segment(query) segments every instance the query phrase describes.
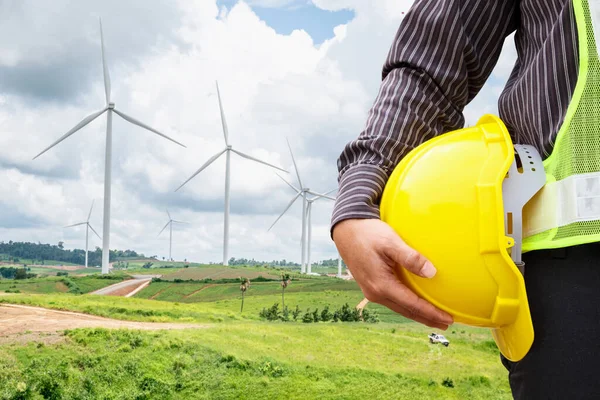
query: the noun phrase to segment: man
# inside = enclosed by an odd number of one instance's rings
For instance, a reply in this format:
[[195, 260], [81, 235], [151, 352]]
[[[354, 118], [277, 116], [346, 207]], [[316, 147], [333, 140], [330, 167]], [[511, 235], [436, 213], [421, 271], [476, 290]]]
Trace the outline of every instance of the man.
[[[377, 97], [369, 113], [365, 128], [356, 139], [347, 144], [338, 160], [340, 188], [331, 222], [333, 240], [366, 297], [424, 325], [445, 330], [453, 321], [452, 317], [415, 295], [395, 277], [394, 268], [404, 268], [422, 277], [431, 278], [436, 274], [435, 266], [408, 245], [380, 218], [378, 205], [387, 179], [402, 157], [429, 138], [464, 127], [463, 109], [479, 92], [495, 66], [505, 38], [514, 32], [518, 58], [498, 102], [499, 115], [509, 130], [514, 143], [534, 145], [547, 162], [545, 169], [548, 176], [559, 182], [571, 182], [582, 177], [600, 182], [600, 64], [597, 57], [600, 46], [600, 0], [416, 0], [400, 26], [383, 67], [383, 80]], [[533, 346], [525, 358], [518, 362], [502, 361], [508, 371], [513, 396], [518, 399], [593, 398], [599, 393], [600, 349], [600, 266], [600, 217], [594, 209], [596, 202], [600, 203], [600, 193], [593, 193], [592, 197], [578, 198], [573, 212], [580, 217], [578, 205], [585, 204], [591, 214], [579, 219], [567, 217], [539, 234], [527, 239], [530, 252], [524, 254], [524, 274], [535, 334]]]

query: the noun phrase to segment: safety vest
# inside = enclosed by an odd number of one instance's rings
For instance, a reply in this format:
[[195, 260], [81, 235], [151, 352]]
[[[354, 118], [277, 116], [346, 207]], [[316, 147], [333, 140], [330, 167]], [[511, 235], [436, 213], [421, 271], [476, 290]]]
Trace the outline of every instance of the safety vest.
[[543, 164], [547, 179], [544, 188], [524, 207], [523, 252], [541, 249], [559, 248], [600, 241], [600, 32], [600, 0], [573, 0], [578, 34], [579, 60], [579, 75], [570, 105], [567, 110], [565, 119], [558, 133], [553, 151]]

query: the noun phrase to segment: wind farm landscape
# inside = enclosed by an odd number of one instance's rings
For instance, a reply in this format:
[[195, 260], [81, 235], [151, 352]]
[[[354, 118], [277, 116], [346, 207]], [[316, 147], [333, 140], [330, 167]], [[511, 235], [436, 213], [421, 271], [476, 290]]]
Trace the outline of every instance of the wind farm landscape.
[[[0, 125], [7, 154], [0, 153], [1, 184], [5, 193], [0, 214], [0, 399], [509, 399], [511, 391], [489, 330], [453, 324], [444, 334], [451, 343], [448, 347], [430, 342], [431, 329], [367, 300], [330, 238], [330, 220], [338, 189], [336, 161], [347, 142], [358, 136], [378, 87], [381, 64], [409, 1], [385, 8], [349, 4], [285, 2], [206, 1], [138, 3], [97, 6], [85, 1], [70, 11], [57, 6], [56, 20], [43, 27], [34, 22], [51, 9], [27, 11], [27, 2], [0, 9], [9, 15], [4, 37], [29, 27], [35, 34], [35, 45], [23, 39], [0, 58]], [[286, 14], [305, 9], [331, 21], [283, 32], [277, 21], [289, 20], [276, 13], [282, 3]], [[377, 32], [372, 45], [357, 39], [363, 29]], [[357, 48], [366, 55], [364, 67], [353, 62]], [[26, 73], [32, 69], [19, 90], [16, 70]], [[52, 44], [62, 36], [62, 46]]]

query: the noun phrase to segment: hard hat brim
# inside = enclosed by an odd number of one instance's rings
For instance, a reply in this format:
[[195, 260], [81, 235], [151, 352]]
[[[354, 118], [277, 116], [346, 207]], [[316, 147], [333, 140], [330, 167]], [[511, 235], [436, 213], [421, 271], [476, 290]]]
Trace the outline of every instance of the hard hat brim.
[[491, 329], [492, 335], [501, 353], [509, 360], [515, 362], [522, 360], [530, 350], [534, 340], [534, 331], [530, 313], [529, 305], [527, 299], [524, 282], [520, 281], [519, 287], [520, 297], [522, 298], [520, 307], [514, 322], [504, 327]]

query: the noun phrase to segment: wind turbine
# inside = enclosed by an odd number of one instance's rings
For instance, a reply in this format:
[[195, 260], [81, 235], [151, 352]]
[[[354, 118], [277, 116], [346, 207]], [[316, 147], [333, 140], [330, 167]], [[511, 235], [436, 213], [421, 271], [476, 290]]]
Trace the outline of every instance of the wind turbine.
[[89, 239], [89, 230], [91, 229], [94, 234], [96, 234], [101, 241], [102, 239], [98, 233], [94, 230], [89, 221], [90, 221], [91, 216], [94, 204], [92, 201], [92, 205], [89, 212], [88, 217], [86, 221], [63, 227], [65, 228], [78, 227], [76, 226], [86, 225], [86, 237], [85, 260], [85, 266], [87, 269], [88, 265], [88, 251], [89, 245], [88, 247]]
[[171, 257], [172, 251], [172, 241], [173, 227], [173, 223], [186, 224], [188, 223], [186, 222], [178, 221], [172, 219], [171, 215], [167, 209], [166, 211], [169, 218], [169, 221], [159, 233], [158, 236], [169, 226], [170, 228], [170, 234], [169, 255], [169, 260], [172, 261], [172, 255]]
[[103, 245], [102, 258], [102, 274], [107, 274], [109, 270], [110, 222], [111, 200], [111, 173], [112, 151], [112, 117], [114, 112], [126, 121], [150, 131], [183, 147], [187, 147], [182, 144], [141, 122], [114, 108], [116, 103], [110, 101], [111, 87], [110, 78], [105, 56], [105, 52], [101, 19], [99, 19], [100, 25], [101, 49], [103, 69], [106, 104], [102, 109], [91, 114], [86, 117], [55, 142], [33, 158], [34, 160], [75, 133], [94, 120], [106, 112], [107, 114], [106, 137], [105, 170], [104, 197]]
[[229, 225], [230, 203], [230, 156], [232, 152], [244, 158], [266, 165], [284, 172], [288, 172], [288, 171], [266, 162], [258, 159], [234, 149], [232, 145], [230, 145], [228, 138], [228, 129], [225, 117], [220, 94], [218, 82], [216, 80], [216, 86], [222, 125], [225, 142], [226, 147], [210, 158], [187, 180], [174, 191], [176, 192], [179, 190], [201, 172], [216, 160], [223, 154], [226, 153], [226, 166], [225, 189], [224, 222], [224, 235], [223, 258], [223, 265], [227, 266], [229, 259], [228, 255], [229, 251]]
[[307, 219], [308, 231], [307, 236], [308, 234], [306, 250], [307, 254], [307, 273], [310, 274], [312, 273], [311, 254], [312, 226], [311, 218], [312, 214], [312, 204], [319, 199], [324, 198], [335, 200], [327, 195], [337, 190], [338, 189], [334, 189], [324, 194], [324, 196], [316, 196], [306, 200], [307, 202]]
[[304, 187], [302, 182], [300, 176], [291, 147], [288, 140], [286, 139], [293, 163], [300, 188], [294, 186], [279, 175], [277, 174], [282, 180], [296, 192], [296, 196], [294, 196], [285, 209], [269, 228], [268, 231], [272, 230], [271, 229], [288, 210], [299, 197], [302, 197], [303, 204], [302, 217], [302, 226], [301, 249], [301, 273], [306, 273], [306, 251], [307, 211], [308, 205], [307, 194], [310, 194], [314, 196], [327, 198], [335, 201], [335, 199], [325, 194], [321, 194], [311, 191], [309, 187]]

